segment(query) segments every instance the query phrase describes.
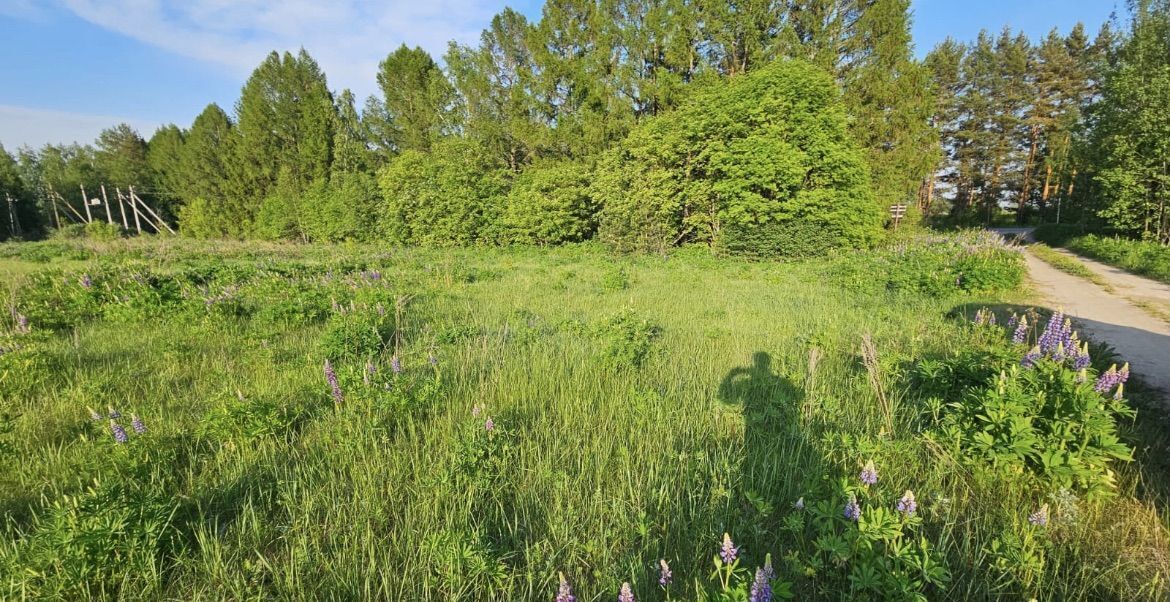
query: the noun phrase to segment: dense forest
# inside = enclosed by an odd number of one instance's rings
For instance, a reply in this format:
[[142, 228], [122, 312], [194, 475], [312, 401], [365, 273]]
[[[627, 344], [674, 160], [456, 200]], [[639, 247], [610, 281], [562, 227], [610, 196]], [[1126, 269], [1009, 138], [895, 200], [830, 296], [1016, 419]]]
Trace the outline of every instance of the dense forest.
[[440, 58], [404, 45], [381, 61], [376, 94], [361, 105], [350, 91], [331, 92], [325, 75], [307, 52], [271, 54], [253, 71], [231, 111], [212, 103], [186, 128], [167, 124], [146, 140], [126, 124], [105, 130], [94, 143], [0, 150], [0, 193], [11, 196], [0, 237], [34, 237], [77, 220], [83, 209], [82, 185], [93, 198], [104, 185], [110, 195], [131, 188], [187, 236], [320, 241], [377, 240], [420, 245], [555, 244], [597, 238], [623, 250], [652, 250], [690, 243], [748, 255], [807, 255], [832, 247], [865, 245], [879, 237], [890, 204], [909, 204], [912, 218], [955, 224], [1069, 222], [1166, 243], [1170, 238], [1170, 0], [1130, 0], [1127, 16], [1090, 33], [1080, 26], [1035, 40], [1015, 31], [983, 32], [973, 41], [946, 40], [919, 61], [913, 49], [909, 0], [805, 0], [726, 2], [699, 0], [549, 0], [535, 24], [510, 8], [495, 16], [475, 47], [452, 44]]

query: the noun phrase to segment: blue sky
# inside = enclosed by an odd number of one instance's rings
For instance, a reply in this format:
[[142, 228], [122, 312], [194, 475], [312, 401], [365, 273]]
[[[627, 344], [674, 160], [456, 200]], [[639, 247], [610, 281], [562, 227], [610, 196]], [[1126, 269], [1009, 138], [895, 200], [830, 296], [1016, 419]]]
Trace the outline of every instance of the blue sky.
[[[269, 50], [305, 47], [322, 65], [333, 89], [351, 88], [361, 98], [375, 91], [374, 75], [378, 61], [400, 44], [419, 45], [440, 56], [449, 40], [473, 44], [492, 16], [507, 4], [534, 18], [539, 15], [541, 0], [504, 1], [437, 0], [0, 0], [0, 144], [11, 150], [25, 143], [36, 147], [48, 142], [91, 141], [102, 128], [125, 121], [148, 137], [161, 123], [174, 122], [186, 127], [207, 103], [216, 102], [230, 111], [248, 74]], [[969, 41], [983, 28], [998, 30], [1007, 24], [1036, 38], [1055, 26], [1064, 32], [1081, 20], [1094, 32], [1121, 3], [1115, 0], [913, 0], [915, 42], [920, 55], [948, 36]]]

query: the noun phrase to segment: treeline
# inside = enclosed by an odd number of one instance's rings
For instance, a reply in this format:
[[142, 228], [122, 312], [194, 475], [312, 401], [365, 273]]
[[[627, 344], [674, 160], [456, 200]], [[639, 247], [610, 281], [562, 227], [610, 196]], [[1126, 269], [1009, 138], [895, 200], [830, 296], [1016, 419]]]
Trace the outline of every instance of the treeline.
[[1103, 220], [1116, 227], [1165, 237], [1166, 145], [1167, 52], [1167, 0], [1135, 0], [1130, 31], [1103, 30], [1091, 41], [1080, 26], [1065, 36], [1054, 33], [1037, 44], [1009, 31], [965, 44], [948, 40], [921, 62], [913, 58], [908, 0], [802, 0], [732, 3], [697, 0], [551, 0], [535, 24], [508, 8], [495, 17], [474, 47], [452, 43], [440, 64], [423, 50], [404, 46], [387, 55], [376, 76], [380, 92], [359, 106], [351, 92], [332, 93], [320, 68], [306, 52], [270, 54], [248, 79], [232, 113], [210, 104], [187, 130], [167, 125], [146, 141], [126, 125], [104, 131], [95, 146], [49, 146], [0, 156], [0, 184], [17, 196], [21, 222], [29, 233], [49, 224], [49, 190], [80, 206], [79, 185], [135, 186], [190, 236], [314, 240], [385, 240], [409, 244], [553, 244], [599, 237], [620, 248], [653, 250], [684, 243], [702, 243], [746, 254], [808, 254], [831, 246], [864, 244], [879, 235], [885, 208], [899, 202], [962, 222], [985, 220], [1016, 206], [1021, 220], [1063, 211], [1062, 219]]

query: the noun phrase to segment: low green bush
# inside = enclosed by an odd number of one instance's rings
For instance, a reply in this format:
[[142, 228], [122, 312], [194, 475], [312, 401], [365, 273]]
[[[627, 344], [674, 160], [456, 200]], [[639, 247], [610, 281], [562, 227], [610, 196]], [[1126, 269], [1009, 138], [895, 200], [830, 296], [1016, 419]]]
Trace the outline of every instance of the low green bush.
[[1061, 246], [1073, 252], [1120, 268], [1136, 274], [1149, 277], [1165, 283], [1170, 283], [1170, 247], [1153, 241], [1142, 241], [1115, 236], [1087, 233], [1083, 228], [1076, 226], [1045, 225], [1036, 228], [1034, 235], [1037, 240], [1055, 246]]
[[839, 257], [830, 271], [839, 283], [849, 289], [876, 293], [882, 291], [942, 296], [961, 292], [982, 292], [1013, 289], [1019, 286], [1025, 273], [1023, 258], [1018, 251], [1006, 245], [998, 235], [979, 232], [924, 237], [902, 242], [892, 247]]

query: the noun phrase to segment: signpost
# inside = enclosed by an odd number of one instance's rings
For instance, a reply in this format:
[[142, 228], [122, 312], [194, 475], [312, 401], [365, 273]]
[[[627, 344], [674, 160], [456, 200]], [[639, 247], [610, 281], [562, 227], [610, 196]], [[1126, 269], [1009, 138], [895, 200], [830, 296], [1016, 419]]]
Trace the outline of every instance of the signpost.
[[894, 227], [896, 229], [900, 221], [905, 215], [907, 205], [903, 204], [890, 205], [890, 215], [893, 221]]

